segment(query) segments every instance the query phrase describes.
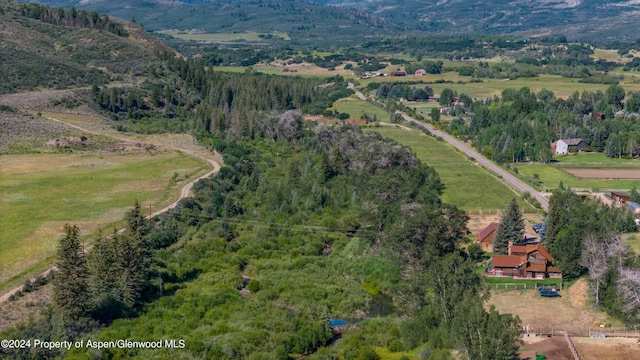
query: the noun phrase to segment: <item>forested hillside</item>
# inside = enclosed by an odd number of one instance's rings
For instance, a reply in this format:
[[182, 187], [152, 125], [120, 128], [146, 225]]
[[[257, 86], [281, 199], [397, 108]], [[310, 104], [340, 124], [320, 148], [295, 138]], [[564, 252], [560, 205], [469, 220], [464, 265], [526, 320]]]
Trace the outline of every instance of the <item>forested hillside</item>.
[[43, 4], [69, 8], [74, 6], [79, 9], [95, 11], [127, 20], [133, 18], [151, 31], [171, 29], [189, 30], [194, 29], [200, 32], [211, 33], [233, 33], [256, 32], [260, 33], [281, 32], [288, 33], [295, 43], [314, 42], [316, 46], [338, 46], [343, 43], [352, 44], [362, 37], [373, 35], [398, 34], [405, 27], [399, 27], [380, 17], [373, 16], [366, 11], [322, 5], [303, 0], [263, 1], [258, 0], [197, 2], [192, 3], [159, 1], [155, 2], [132, 2], [124, 0], [106, 1], [38, 1]]
[[614, 41], [636, 40], [637, 35], [634, 30], [638, 25], [635, 2], [619, 0], [596, 1], [592, 0], [547, 2], [502, 0], [496, 1], [475, 0], [471, 2], [458, 0], [434, 2], [395, 1], [324, 0], [302, 1], [298, 0], [276, 1], [233, 0], [203, 1], [149, 1], [136, 4], [124, 1], [40, 0], [38, 2], [55, 6], [80, 8], [105, 13], [125, 19], [135, 17], [150, 29], [196, 29], [206, 32], [268, 32], [277, 30], [290, 33], [295, 40], [305, 39], [318, 41], [328, 45], [328, 35], [335, 40], [348, 41], [348, 36], [387, 35], [396, 34], [400, 31], [448, 34], [516, 34], [530, 36], [564, 35], [571, 39]]
[[113, 20], [107, 16], [83, 11], [55, 9], [33, 4], [22, 4], [5, 1], [0, 1], [0, 52], [3, 60], [0, 64], [0, 93], [8, 93], [34, 89], [39, 87], [50, 88], [67, 88], [71, 86], [85, 86], [93, 84], [102, 84], [111, 80], [144, 74], [151, 62], [155, 60], [154, 50], [169, 50], [166, 46], [140, 30], [137, 26]]
[[638, 25], [638, 21], [634, 14], [637, 5], [633, 2], [618, 0], [597, 1], [593, 0], [535, 1], [514, 1], [510, 0], [490, 1], [481, 0], [467, 1], [455, 0], [432, 2], [370, 0], [316, 0], [315, 2], [329, 4], [349, 6], [367, 10], [372, 14], [383, 17], [393, 23], [416, 27], [425, 31], [432, 32], [478, 34], [478, 33], [509, 34], [517, 33], [529, 35], [543, 36], [562, 34], [572, 39], [607, 40], [635, 40], [638, 35], [631, 30]]

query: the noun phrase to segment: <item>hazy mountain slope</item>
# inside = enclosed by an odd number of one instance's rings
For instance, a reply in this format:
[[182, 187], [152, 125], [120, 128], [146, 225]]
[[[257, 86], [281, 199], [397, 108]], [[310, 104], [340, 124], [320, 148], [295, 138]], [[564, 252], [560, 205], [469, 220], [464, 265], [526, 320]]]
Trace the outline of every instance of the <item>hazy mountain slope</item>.
[[[0, 93], [7, 93], [33, 89], [37, 87], [58, 88], [96, 83], [103, 83], [114, 77], [140, 74], [144, 72], [149, 59], [153, 58], [153, 49], [169, 49], [166, 45], [146, 33], [138, 27], [119, 21], [102, 20], [106, 25], [120, 32], [120, 35], [101, 29], [93, 29], [90, 25], [82, 26], [69, 19], [61, 18], [57, 10], [48, 13], [36, 8], [28, 8], [30, 12], [24, 15], [24, 5], [4, 1], [0, 2]], [[38, 17], [37, 9], [42, 15], [42, 20], [33, 18]], [[55, 25], [62, 22], [67, 25]]]
[[423, 30], [430, 31], [464, 33], [520, 33], [532, 35], [565, 35], [571, 38], [597, 38], [613, 40], [638, 38], [637, 29], [640, 24], [640, 1], [634, 0], [477, 0], [470, 1], [458, 0], [423, 1], [397, 0], [317, 0], [317, 2], [366, 9], [374, 15], [383, 17], [391, 22], [402, 24], [416, 24]]
[[71, 7], [95, 11], [128, 20], [133, 17], [148, 30], [174, 29], [224, 33], [243, 32], [286, 32], [294, 40], [315, 41], [327, 41], [331, 39], [358, 36], [397, 34], [403, 29], [372, 15], [365, 11], [333, 6], [327, 6], [301, 0], [266, 1], [262, 0], [232, 1], [215, 1], [204, 3], [192, 3], [164, 1], [150, 1], [136, 2], [125, 0], [106, 1], [102, 0], [89, 1], [85, 0], [42, 0], [38, 2], [54, 6]]
[[428, 1], [400, 0], [287, 0], [184, 0], [180, 1], [162, 0], [131, 1], [123, 0], [30, 0], [57, 6], [81, 8], [105, 13], [125, 19], [135, 18], [150, 30], [169, 29], [174, 28], [184, 30], [196, 29], [208, 32], [283, 31], [289, 33], [293, 38], [309, 40], [359, 35], [394, 35], [400, 32], [424, 31], [429, 33], [466, 34], [519, 34], [537, 36], [555, 36], [564, 35], [572, 39], [605, 40], [634, 40], [639, 36], [636, 29], [640, 26], [640, 0], [450, 0]]

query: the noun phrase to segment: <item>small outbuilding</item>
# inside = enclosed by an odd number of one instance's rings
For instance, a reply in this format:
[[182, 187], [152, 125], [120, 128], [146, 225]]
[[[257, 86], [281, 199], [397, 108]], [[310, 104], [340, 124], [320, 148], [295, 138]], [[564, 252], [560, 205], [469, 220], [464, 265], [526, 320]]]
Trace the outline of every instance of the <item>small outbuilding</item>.
[[427, 74], [427, 72], [423, 69], [419, 69], [415, 71], [415, 76], [423, 76]]
[[485, 229], [483, 229], [480, 233], [476, 235], [477, 240], [478, 238], [478, 243], [481, 247], [483, 251], [488, 252], [493, 252], [493, 240], [495, 236], [497, 228], [499, 224], [492, 221]]
[[631, 196], [628, 194], [615, 191], [610, 191], [611, 196], [611, 200], [617, 205], [625, 204], [626, 203], [630, 202]]

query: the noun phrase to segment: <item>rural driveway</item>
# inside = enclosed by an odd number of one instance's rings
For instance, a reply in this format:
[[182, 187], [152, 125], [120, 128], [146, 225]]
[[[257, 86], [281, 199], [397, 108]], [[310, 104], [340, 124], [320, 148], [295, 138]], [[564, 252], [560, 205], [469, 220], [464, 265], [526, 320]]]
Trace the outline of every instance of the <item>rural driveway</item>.
[[[220, 165], [217, 161], [212, 158], [208, 158], [196, 152], [186, 149], [175, 147], [172, 148], [175, 150], [180, 151], [197, 158], [203, 160], [212, 165], [212, 169], [205, 174], [187, 183], [181, 190], [180, 196], [176, 201], [148, 216], [151, 218], [164, 213], [176, 207], [179, 201], [189, 196], [190, 191], [194, 184], [200, 180], [213, 175], [219, 171]], [[123, 138], [108, 134], [87, 129], [55, 118], [47, 117], [47, 119], [58, 122], [90, 134], [107, 136], [122, 141], [134, 143], [139, 143], [140, 141]], [[0, 304], [8, 300], [10, 296], [22, 289], [21, 285], [0, 296]], [[56, 267], [51, 267], [43, 273], [41, 275], [46, 277]], [[152, 144], [160, 146], [168, 146], [165, 144]], [[122, 233], [125, 228], [118, 230], [118, 233]], [[88, 247], [85, 251], [89, 249]]]
[[[434, 135], [441, 137], [469, 157], [473, 158], [486, 169], [488, 169], [501, 176], [503, 181], [513, 188], [522, 193], [529, 192], [540, 204], [545, 211], [548, 211], [549, 205], [548, 199], [542, 194], [513, 175], [488, 159], [473, 149], [468, 147], [456, 139], [445, 132], [438, 130], [431, 126], [421, 122], [406, 114], [398, 111], [397, 113], [401, 115], [405, 121], [409, 122], [419, 127], [428, 131]], [[359, 99], [366, 99], [365, 95], [355, 89], [352, 83], [348, 83], [347, 87], [355, 91], [356, 95]]]

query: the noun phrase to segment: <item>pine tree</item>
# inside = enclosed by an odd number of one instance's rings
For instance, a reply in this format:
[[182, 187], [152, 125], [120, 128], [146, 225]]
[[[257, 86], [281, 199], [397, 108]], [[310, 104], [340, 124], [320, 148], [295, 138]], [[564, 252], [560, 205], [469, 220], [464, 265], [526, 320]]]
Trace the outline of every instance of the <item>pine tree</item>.
[[496, 234], [493, 241], [494, 254], [499, 255], [504, 255], [508, 254], [508, 241], [512, 240], [515, 245], [520, 245], [524, 243], [524, 223], [521, 212], [516, 200], [514, 198], [505, 210], [504, 215], [496, 231]]
[[78, 320], [85, 317], [88, 312], [87, 281], [87, 272], [86, 265], [79, 239], [79, 230], [77, 226], [67, 224], [64, 228], [65, 235], [60, 241], [58, 245], [56, 267], [57, 265], [57, 272], [53, 282], [54, 292], [54, 302], [56, 306], [60, 308], [65, 319], [74, 320]]
[[125, 217], [127, 224], [124, 234], [115, 238], [115, 251], [118, 262], [118, 271], [120, 275], [118, 280], [117, 287], [120, 300], [126, 305], [131, 307], [139, 301], [144, 287], [148, 277], [151, 260], [151, 248], [146, 236], [149, 230], [148, 220], [143, 215], [140, 205], [136, 199], [134, 204], [134, 208], [127, 213]]
[[94, 307], [100, 306], [104, 302], [114, 295], [116, 281], [119, 277], [116, 266], [118, 262], [114, 246], [113, 241], [109, 239], [104, 239], [100, 237], [96, 241], [91, 250], [87, 255], [87, 268], [89, 271], [89, 293]]

